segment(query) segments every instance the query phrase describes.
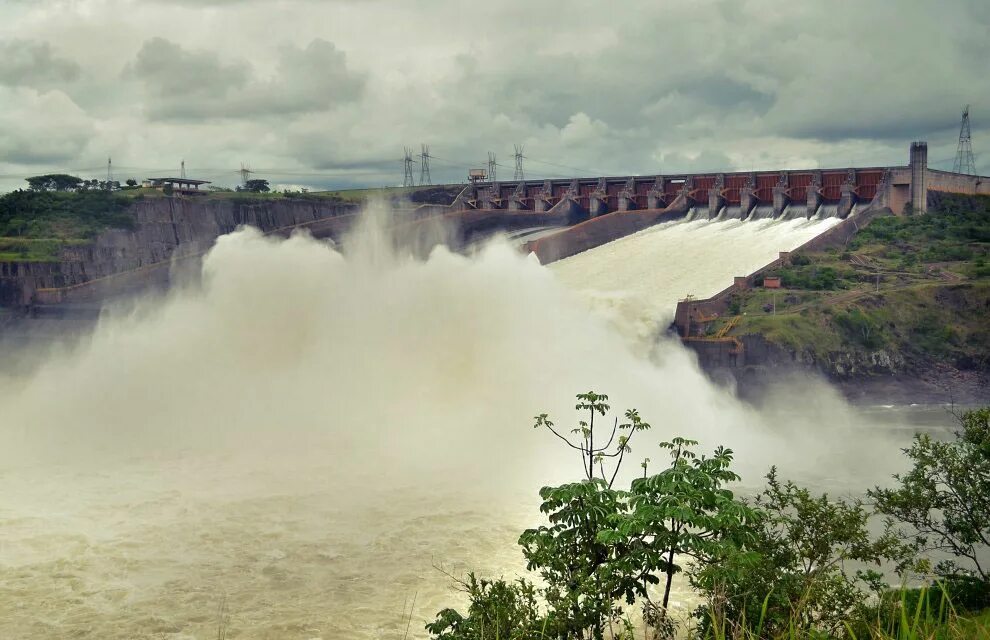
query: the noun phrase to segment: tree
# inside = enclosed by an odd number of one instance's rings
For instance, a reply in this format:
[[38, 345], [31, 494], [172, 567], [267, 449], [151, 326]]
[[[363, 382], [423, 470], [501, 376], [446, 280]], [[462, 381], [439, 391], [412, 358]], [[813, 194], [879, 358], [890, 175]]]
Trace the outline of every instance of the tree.
[[919, 550], [949, 552], [955, 559], [940, 561], [935, 568], [938, 573], [953, 577], [974, 575], [984, 583], [990, 584], [990, 566], [987, 561], [990, 550], [990, 406], [966, 412], [958, 417], [962, 429], [955, 432], [955, 439], [946, 442], [936, 441], [925, 433], [916, 435], [912, 446], [903, 450], [914, 464], [909, 472], [893, 476], [900, 486], [886, 489], [877, 487], [868, 493], [876, 503], [877, 510], [911, 527], [914, 547]]
[[[707, 599], [707, 605], [697, 612], [705, 626], [728, 625], [773, 637], [795, 630], [814, 630], [833, 634], [842, 632], [851, 611], [864, 607], [867, 589], [879, 593], [883, 588], [882, 575], [874, 569], [861, 570], [851, 574], [845, 570], [847, 561], [876, 566], [888, 560], [904, 563], [908, 557], [907, 550], [898, 540], [889, 523], [879, 537], [873, 538], [869, 529], [870, 514], [860, 500], [831, 500], [827, 494], [817, 495], [791, 482], [779, 482], [775, 468], [770, 470], [766, 487], [753, 502], [754, 517], [743, 538], [737, 538], [738, 546], [723, 546], [726, 556], [701, 566], [692, 576], [692, 583]], [[713, 615], [721, 616], [721, 620], [712, 620]]]
[[57, 191], [61, 192], [78, 190], [84, 181], [80, 178], [66, 174], [47, 174], [25, 178], [29, 185], [30, 190], [35, 191]]
[[[590, 629], [592, 638], [599, 638], [605, 625], [621, 616], [620, 600], [632, 605], [639, 598], [644, 604], [644, 620], [664, 632], [670, 631], [667, 616], [673, 578], [681, 570], [684, 556], [703, 564], [723, 555], [722, 546], [738, 535], [753, 517], [750, 509], [722, 485], [740, 479], [730, 468], [733, 451], [719, 446], [711, 456], [699, 456], [690, 449], [697, 442], [679, 437], [659, 445], [670, 452], [671, 464], [657, 475], [647, 475], [649, 460], [642, 462], [643, 476], [632, 481], [629, 491], [617, 491], [613, 487], [633, 434], [650, 428], [633, 409], [625, 412], [626, 423], [613, 422], [606, 445], [596, 443], [595, 417], [608, 411], [607, 396], [589, 392], [578, 396], [577, 410], [587, 410], [590, 417], [570, 433], [579, 437], [577, 443], [558, 432], [544, 414], [536, 418], [536, 427], [544, 426], [580, 454], [585, 481], [541, 489], [542, 511], [550, 515], [551, 526], [528, 530], [520, 539], [529, 568], [539, 570], [547, 585], [546, 600], [571, 626], [564, 631], [576, 635], [577, 629]], [[664, 582], [661, 603], [653, 603], [647, 587]], [[612, 470], [604, 468], [608, 458], [615, 460]]]
[[269, 192], [270, 188], [268, 180], [262, 179], [251, 179], [246, 181], [242, 190], [249, 192]]
[[125, 184], [129, 187], [136, 187], [138, 184], [136, 180], [132, 178], [128, 178], [125, 182]]
[[[650, 425], [642, 421], [635, 410], [626, 411], [627, 423], [620, 424], [615, 418], [606, 443], [602, 445], [602, 429], [596, 434], [596, 416], [604, 417], [609, 409], [608, 396], [590, 391], [577, 395], [576, 410], [587, 412], [588, 420], [580, 420], [569, 437], [562, 434], [545, 413], [536, 417], [534, 428], [546, 428], [570, 448], [579, 452], [584, 480], [555, 487], [545, 487], [540, 490], [542, 512], [548, 514], [550, 525], [525, 530], [519, 540], [529, 570], [538, 570], [546, 584], [543, 595], [552, 613], [552, 633], [565, 638], [579, 638], [588, 629], [591, 638], [603, 639], [606, 626], [619, 620], [622, 612], [617, 601], [624, 598], [630, 605], [641, 590], [642, 577], [629, 562], [628, 549], [625, 545], [602, 541], [599, 535], [611, 526], [612, 518], [627, 508], [621, 494], [612, 488], [626, 453], [630, 452], [629, 442], [636, 432], [649, 429]], [[606, 459], [614, 461], [611, 469], [606, 469]]]
[[[719, 447], [712, 456], [698, 456], [689, 449], [695, 442], [680, 437], [660, 445], [671, 451], [670, 467], [653, 476], [648, 475], [649, 458], [642, 463], [643, 477], [633, 480], [627, 492], [614, 488], [634, 434], [651, 428], [633, 408], [625, 412], [625, 422], [614, 419], [611, 427], [601, 425], [610, 408], [607, 395], [589, 392], [577, 395], [576, 410], [587, 416], [565, 435], [544, 413], [536, 417], [534, 427], [546, 429], [580, 455], [582, 481], [540, 489], [541, 511], [546, 514], [550, 523], [524, 531], [519, 540], [529, 570], [538, 572], [545, 586], [536, 591], [548, 608], [541, 621], [541, 633], [522, 637], [550, 637], [567, 640], [629, 637], [630, 629], [623, 619], [625, 606], [643, 602], [646, 623], [666, 631], [674, 629], [666, 613], [673, 576], [680, 571], [683, 555], [704, 563], [728, 555], [721, 546], [738, 543], [744, 524], [752, 519], [748, 507], [722, 486], [739, 478], [730, 469], [732, 451]], [[484, 614], [481, 606], [466, 618], [447, 609], [427, 628], [439, 638], [473, 638], [477, 635], [453, 635], [461, 630], [479, 631]], [[499, 600], [510, 614], [519, 608], [514, 604], [525, 592], [502, 585], [489, 593], [505, 592]], [[662, 605], [653, 605], [648, 586], [660, 584], [665, 579]]]
[[661, 574], [664, 587], [660, 605], [647, 608], [662, 620], [666, 617], [674, 575], [684, 570], [680, 558], [688, 557], [703, 565], [722, 555], [723, 544], [741, 534], [744, 526], [755, 518], [752, 510], [736, 498], [724, 485], [739, 480], [739, 476], [729, 469], [734, 453], [720, 445], [711, 456], [697, 456], [690, 448], [698, 442], [675, 437], [671, 442], [661, 442], [659, 447], [670, 450], [671, 460], [669, 467], [654, 475], [641, 477], [633, 481], [628, 496], [630, 512], [613, 518], [614, 528], [602, 537], [606, 540], [620, 544], [623, 540], [633, 549], [634, 561], [647, 582], [658, 583], [657, 574]]

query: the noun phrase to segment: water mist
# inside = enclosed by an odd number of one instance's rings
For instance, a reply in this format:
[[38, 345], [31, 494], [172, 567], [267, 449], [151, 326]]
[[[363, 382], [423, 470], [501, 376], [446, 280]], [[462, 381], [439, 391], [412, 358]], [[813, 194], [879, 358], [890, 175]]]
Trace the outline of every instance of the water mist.
[[[469, 258], [438, 246], [423, 260], [399, 250], [382, 223], [390, 213], [377, 204], [341, 250], [302, 234], [280, 240], [246, 228], [221, 238], [203, 262], [201, 282], [147, 303], [128, 315], [106, 316], [78, 350], [57, 356], [0, 390], [0, 515], [0, 637], [39, 638], [87, 632], [106, 639], [162, 634], [175, 638], [208, 637], [218, 601], [225, 597], [234, 628], [245, 637], [327, 638], [402, 635], [402, 601], [418, 593], [412, 626], [415, 638], [424, 618], [457, 599], [433, 563], [490, 574], [516, 574], [523, 569], [514, 538], [536, 518], [538, 486], [576, 477], [576, 464], [544, 433], [531, 430], [533, 415], [548, 411], [563, 423], [573, 419], [573, 394], [591, 389], [608, 393], [616, 410], [634, 406], [655, 428], [635, 444], [634, 457], [660, 457], [654, 443], [677, 434], [737, 449], [742, 472], [754, 485], [770, 463], [791, 461], [794, 472], [810, 467], [826, 476], [842, 475], [834, 462], [866, 449], [846, 436], [859, 425], [838, 397], [815, 390], [818, 406], [784, 400], [766, 415], [745, 406], [705, 380], [689, 352], [669, 340], [643, 341], [682, 293], [709, 294], [742, 269], [758, 266], [818, 230], [786, 222], [765, 230], [778, 238], [725, 265], [726, 246], [752, 231], [742, 223], [685, 223], [655, 229], [547, 268], [497, 239]], [[665, 242], [667, 232], [688, 250], [618, 255], [624, 244]], [[664, 292], [648, 274], [664, 274], [672, 284]], [[619, 313], [600, 301], [611, 296], [623, 300]]]

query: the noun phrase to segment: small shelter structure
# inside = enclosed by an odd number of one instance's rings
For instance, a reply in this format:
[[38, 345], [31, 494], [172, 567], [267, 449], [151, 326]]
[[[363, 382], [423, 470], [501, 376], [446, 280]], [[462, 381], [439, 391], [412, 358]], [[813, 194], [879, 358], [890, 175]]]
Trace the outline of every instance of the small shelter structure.
[[206, 192], [199, 189], [200, 185], [212, 184], [210, 181], [182, 178], [148, 178], [147, 182], [151, 188], [165, 190], [166, 186], [170, 186], [172, 193], [183, 195], [205, 195]]

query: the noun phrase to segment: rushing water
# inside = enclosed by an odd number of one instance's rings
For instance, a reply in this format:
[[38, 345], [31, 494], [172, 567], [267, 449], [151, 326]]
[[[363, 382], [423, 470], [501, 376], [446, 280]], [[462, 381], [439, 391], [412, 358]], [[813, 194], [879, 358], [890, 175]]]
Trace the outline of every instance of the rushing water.
[[[850, 409], [829, 390], [791, 388], [759, 413], [708, 384], [684, 349], [665, 340], [649, 350], [643, 346], [683, 294], [707, 295], [828, 227], [827, 221], [691, 222], [660, 226], [545, 268], [498, 241], [469, 259], [439, 249], [423, 262], [394, 253], [379, 226], [368, 224], [348, 246], [347, 256], [309, 238], [267, 239], [248, 229], [222, 238], [203, 264], [203, 287], [183, 290], [129, 313], [107, 316], [89, 340], [72, 353], [53, 356], [30, 377], [4, 381], [0, 394], [0, 638], [215, 638], [220, 603], [230, 617], [230, 638], [390, 638], [423, 637], [422, 623], [445, 605], [463, 603], [441, 571], [517, 576], [523, 569], [515, 540], [522, 528], [538, 522], [536, 488], [574, 476], [577, 463], [548, 436], [530, 429], [532, 416], [547, 410], [564, 422], [573, 420], [573, 394], [590, 388], [611, 393], [614, 408], [637, 407], [655, 429], [632, 444], [637, 457], [662, 458], [654, 443], [678, 433], [735, 447], [745, 480], [754, 485], [770, 463], [781, 463], [787, 473], [852, 488], [877, 480], [897, 465], [888, 429], [868, 428], [875, 421]], [[685, 607], [690, 595], [680, 586], [674, 599]]]
[[565, 286], [580, 293], [597, 310], [615, 322], [623, 333], [648, 339], [656, 333], [659, 325], [670, 323], [678, 299], [691, 295], [705, 298], [731, 285], [733, 276], [746, 275], [776, 258], [779, 252], [796, 248], [839, 222], [836, 218], [812, 221], [804, 220], [715, 221], [699, 220], [662, 224], [555, 263], [550, 267]]

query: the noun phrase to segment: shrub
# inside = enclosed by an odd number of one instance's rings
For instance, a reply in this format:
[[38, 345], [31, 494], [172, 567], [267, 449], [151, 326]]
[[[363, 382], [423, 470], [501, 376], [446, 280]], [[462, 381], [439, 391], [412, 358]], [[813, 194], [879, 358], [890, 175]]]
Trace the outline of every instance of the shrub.
[[868, 349], [879, 349], [885, 342], [881, 326], [868, 315], [857, 308], [853, 308], [845, 312], [837, 312], [833, 317], [836, 324], [843, 333], [852, 341]]
[[985, 585], [990, 584], [990, 567], [985, 564], [990, 548], [990, 430], [990, 407], [964, 413], [958, 417], [962, 429], [956, 432], [954, 440], [946, 442], [935, 441], [928, 433], [917, 434], [911, 447], [903, 450], [913, 464], [911, 471], [893, 476], [899, 485], [891, 489], [875, 488], [868, 493], [876, 503], [877, 510], [907, 525], [918, 551], [945, 551], [952, 554], [953, 559], [939, 562], [935, 571], [945, 576], [962, 577], [974, 575]]

